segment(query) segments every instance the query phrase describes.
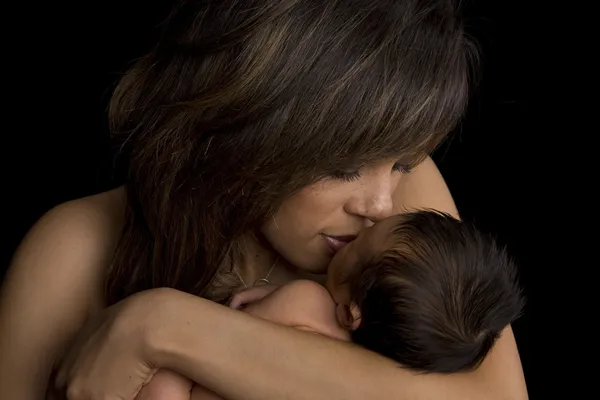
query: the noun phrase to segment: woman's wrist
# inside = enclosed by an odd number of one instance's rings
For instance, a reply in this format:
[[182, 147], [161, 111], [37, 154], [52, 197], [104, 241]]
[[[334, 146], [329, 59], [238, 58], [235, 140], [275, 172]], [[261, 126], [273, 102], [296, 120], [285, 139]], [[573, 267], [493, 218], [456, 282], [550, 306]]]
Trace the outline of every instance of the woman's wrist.
[[[173, 289], [165, 288], [161, 288], [147, 291], [137, 300], [141, 309], [136, 319], [148, 362], [152, 367], [171, 369], [201, 384], [198, 376], [189, 371], [197, 371], [199, 365], [203, 364], [203, 357], [197, 357], [209, 351], [198, 351], [199, 347], [204, 347], [202, 343], [210, 343], [217, 339], [212, 337], [216, 328], [220, 332], [222, 328], [216, 327], [213, 315], [216, 308], [234, 313], [238, 312], [196, 296]], [[196, 357], [189, 357], [191, 351]], [[221, 320], [226, 323], [226, 318]]]
[[143, 353], [142, 355], [147, 363], [156, 368], [165, 367], [164, 362], [165, 354], [171, 353], [171, 348], [177, 339], [173, 337], [174, 327], [183, 328], [179, 320], [182, 314], [178, 311], [178, 304], [185, 293], [169, 288], [158, 288], [137, 293], [125, 299], [117, 320], [115, 329], [120, 332], [119, 336], [126, 337], [136, 342]]
[[178, 301], [178, 291], [167, 288], [160, 288], [143, 292], [138, 294], [135, 300], [136, 304], [131, 307], [131, 312], [135, 314], [132, 319], [137, 328], [137, 333], [139, 340], [143, 343], [144, 354], [148, 361], [153, 367], [160, 368], [164, 368], [164, 354], [168, 351], [170, 346], [174, 343], [175, 338], [171, 337], [173, 333], [173, 325], [178, 325], [176, 319], [178, 315], [175, 311], [177, 307], [175, 303]]

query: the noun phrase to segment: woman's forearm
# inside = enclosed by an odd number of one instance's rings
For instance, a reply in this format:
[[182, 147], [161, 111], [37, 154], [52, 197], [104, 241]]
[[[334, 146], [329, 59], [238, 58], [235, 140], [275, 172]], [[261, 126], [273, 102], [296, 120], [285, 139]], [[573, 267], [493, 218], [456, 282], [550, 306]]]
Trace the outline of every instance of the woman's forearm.
[[[174, 292], [163, 308], [166, 317], [157, 319], [162, 321], [160, 325], [152, 327], [152, 341], [157, 366], [172, 369], [231, 400], [275, 398], [298, 399], [392, 399], [396, 400], [457, 399], [510, 399], [521, 400], [527, 398], [524, 386], [519, 384], [522, 379], [518, 357], [517, 364], [499, 365], [512, 360], [487, 360], [477, 372], [449, 375], [416, 375], [399, 367], [393, 362], [349, 343], [334, 340], [271, 323], [190, 295]], [[493, 366], [486, 365], [493, 361]]]

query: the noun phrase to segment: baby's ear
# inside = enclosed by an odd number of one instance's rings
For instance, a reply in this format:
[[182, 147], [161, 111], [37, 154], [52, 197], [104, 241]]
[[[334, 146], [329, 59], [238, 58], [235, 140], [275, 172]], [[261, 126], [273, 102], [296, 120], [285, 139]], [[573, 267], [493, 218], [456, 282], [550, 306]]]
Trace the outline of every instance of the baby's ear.
[[338, 303], [336, 306], [336, 315], [339, 325], [343, 327], [346, 330], [352, 330], [352, 326], [353, 318], [351, 313], [350, 308], [347, 304], [343, 303]]
[[361, 316], [359, 307], [353, 302], [349, 305], [340, 303], [336, 305], [336, 312], [339, 323], [345, 329], [350, 331], [354, 331], [359, 327], [360, 323]]
[[351, 318], [350, 325], [350, 330], [355, 331], [360, 326], [361, 320], [361, 313], [360, 309], [356, 303], [352, 302], [350, 306], [350, 310], [349, 310]]

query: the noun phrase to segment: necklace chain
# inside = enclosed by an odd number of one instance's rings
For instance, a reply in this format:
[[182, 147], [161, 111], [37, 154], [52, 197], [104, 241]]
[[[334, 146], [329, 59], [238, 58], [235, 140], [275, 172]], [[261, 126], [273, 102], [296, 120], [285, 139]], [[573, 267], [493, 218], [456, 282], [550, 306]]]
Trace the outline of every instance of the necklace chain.
[[[269, 285], [270, 283], [269, 279], [268, 279], [277, 263], [279, 259], [279, 257], [277, 257], [274, 262], [270, 269], [264, 278], [259, 278], [254, 281], [253, 286], [258, 286], [256, 285], [262, 284]], [[248, 287], [237, 268], [233, 265], [233, 269], [236, 274], [245, 288], [247, 289]]]

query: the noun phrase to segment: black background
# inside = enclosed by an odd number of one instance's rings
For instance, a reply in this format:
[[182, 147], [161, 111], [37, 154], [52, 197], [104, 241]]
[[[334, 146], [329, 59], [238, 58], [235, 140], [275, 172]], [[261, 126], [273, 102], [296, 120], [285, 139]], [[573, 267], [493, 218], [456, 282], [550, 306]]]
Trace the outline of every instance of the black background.
[[[61, 202], [105, 190], [119, 184], [113, 173], [113, 154], [109, 143], [105, 111], [109, 96], [120, 73], [136, 58], [148, 50], [157, 36], [157, 26], [169, 8], [170, 1], [148, 3], [140, 0], [121, 0], [52, 4], [30, 1], [20, 10], [11, 10], [4, 16], [13, 28], [4, 50], [4, 87], [10, 89], [3, 94], [12, 106], [5, 108], [2, 153], [2, 172], [5, 191], [2, 224], [5, 234], [0, 261], [3, 273], [16, 247], [30, 226], [48, 209]], [[482, 80], [465, 121], [434, 157], [447, 181], [463, 218], [475, 220], [481, 228], [495, 234], [519, 262], [522, 282], [528, 302], [524, 315], [514, 326], [531, 398], [538, 398], [540, 383], [534, 377], [536, 366], [532, 352], [532, 329], [540, 300], [536, 295], [541, 273], [540, 249], [533, 238], [546, 234], [547, 226], [540, 223], [538, 208], [547, 201], [549, 191], [544, 182], [548, 166], [538, 140], [548, 134], [538, 126], [533, 104], [543, 101], [546, 95], [537, 90], [541, 65], [547, 62], [539, 46], [539, 33], [544, 29], [537, 22], [537, 11], [517, 1], [481, 1], [463, 2], [469, 33], [478, 40], [482, 51], [483, 69]]]

